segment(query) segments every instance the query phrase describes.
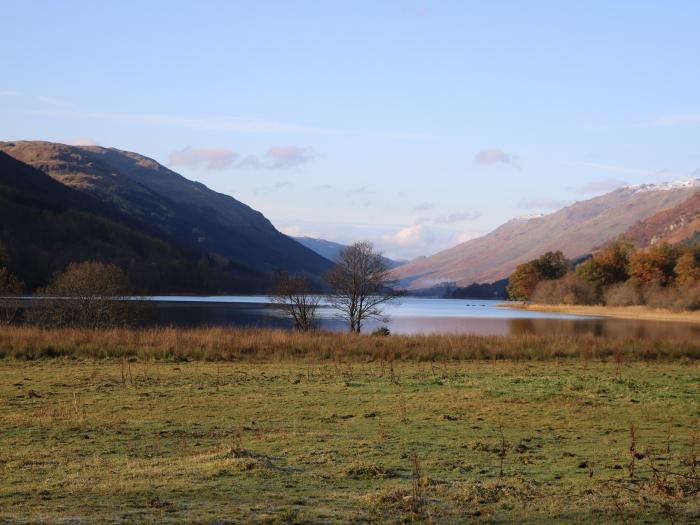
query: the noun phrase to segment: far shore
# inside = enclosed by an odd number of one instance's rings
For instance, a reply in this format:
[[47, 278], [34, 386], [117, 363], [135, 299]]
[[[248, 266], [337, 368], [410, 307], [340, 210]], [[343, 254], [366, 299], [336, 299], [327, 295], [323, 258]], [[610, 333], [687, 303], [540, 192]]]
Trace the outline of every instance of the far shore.
[[615, 307], [596, 305], [592, 306], [586, 305], [569, 305], [561, 304], [557, 305], [516, 303], [503, 303], [498, 306], [531, 311], [560, 313], [572, 315], [593, 316], [660, 321], [670, 321], [690, 323], [700, 323], [700, 312], [684, 311], [677, 312], [665, 309], [657, 309], [646, 306]]

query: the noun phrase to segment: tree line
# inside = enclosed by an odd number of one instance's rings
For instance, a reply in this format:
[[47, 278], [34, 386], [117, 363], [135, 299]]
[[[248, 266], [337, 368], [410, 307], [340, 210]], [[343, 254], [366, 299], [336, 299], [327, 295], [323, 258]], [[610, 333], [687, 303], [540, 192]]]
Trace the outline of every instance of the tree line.
[[[13, 324], [21, 322], [47, 327], [68, 327], [101, 328], [136, 325], [143, 321], [147, 312], [147, 303], [133, 296], [134, 287], [127, 273], [118, 266], [97, 261], [71, 262], [64, 271], [56, 273], [46, 287], [37, 290], [34, 296], [26, 297], [24, 284], [7, 268], [7, 258], [0, 244], [0, 324]], [[278, 272], [271, 294], [273, 305], [291, 320], [296, 331], [309, 331], [318, 328], [319, 322], [318, 310], [323, 296], [338, 318], [346, 322], [351, 332], [360, 333], [368, 319], [386, 320], [382, 306], [396, 297], [386, 259], [368, 242], [358, 242], [344, 249], [340, 254], [336, 264], [324, 277], [328, 293], [323, 295], [318, 287], [306, 276]]]
[[640, 305], [677, 310], [700, 310], [700, 242], [673, 245], [662, 242], [643, 248], [635, 248], [629, 240], [621, 239], [610, 243], [590, 257], [575, 263], [567, 259], [560, 251], [548, 252], [533, 260], [519, 265], [509, 278], [508, 295], [512, 300], [551, 304], [626, 306]]

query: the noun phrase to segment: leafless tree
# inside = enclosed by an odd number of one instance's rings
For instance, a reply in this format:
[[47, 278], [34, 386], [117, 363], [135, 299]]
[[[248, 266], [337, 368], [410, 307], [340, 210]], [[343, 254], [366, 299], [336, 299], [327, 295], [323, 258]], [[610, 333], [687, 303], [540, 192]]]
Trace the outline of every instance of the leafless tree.
[[328, 299], [329, 303], [348, 324], [351, 332], [360, 333], [365, 320], [370, 319], [387, 320], [383, 313], [382, 305], [393, 300], [396, 296], [390, 287], [396, 283], [391, 278], [386, 261], [370, 242], [363, 241], [355, 243], [340, 252], [336, 266], [324, 276], [331, 288], [331, 294]]
[[306, 332], [316, 328], [318, 322], [317, 311], [321, 299], [318, 294], [314, 294], [309, 281], [306, 277], [299, 275], [290, 276], [287, 272], [279, 272], [276, 277], [273, 292], [271, 298], [276, 307], [293, 321], [296, 330]]
[[32, 320], [40, 324], [50, 326], [76, 326], [88, 328], [104, 328], [131, 324], [137, 321], [143, 307], [139, 301], [129, 300], [132, 290], [128, 277], [118, 266], [94, 261], [88, 261], [79, 263], [71, 263], [64, 272], [57, 274], [47, 288], [39, 292], [46, 297], [37, 308], [31, 308]]
[[17, 320], [20, 309], [20, 296], [23, 290], [23, 285], [16, 277], [5, 268], [0, 268], [0, 325], [9, 325]]

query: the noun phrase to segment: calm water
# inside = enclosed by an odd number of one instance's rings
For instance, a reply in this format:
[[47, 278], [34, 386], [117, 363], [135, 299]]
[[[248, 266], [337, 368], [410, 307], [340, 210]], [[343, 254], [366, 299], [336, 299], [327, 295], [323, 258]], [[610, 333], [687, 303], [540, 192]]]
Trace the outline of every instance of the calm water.
[[[388, 323], [368, 321], [365, 326], [365, 332], [385, 324], [395, 333], [407, 334], [446, 333], [468, 333], [484, 335], [534, 334], [545, 335], [590, 335], [627, 338], [699, 340], [700, 336], [700, 324], [648, 321], [578, 316], [541, 312], [531, 312], [495, 306], [502, 301], [447, 299], [403, 298], [396, 304], [388, 305], [385, 310], [390, 319]], [[267, 296], [233, 296], [191, 297], [157, 296], [152, 298], [156, 305], [154, 312], [154, 322], [158, 324], [185, 326], [247, 326], [291, 328], [291, 322], [276, 311]], [[346, 330], [346, 324], [335, 318], [333, 310], [327, 307], [319, 308], [322, 328], [330, 330]]]

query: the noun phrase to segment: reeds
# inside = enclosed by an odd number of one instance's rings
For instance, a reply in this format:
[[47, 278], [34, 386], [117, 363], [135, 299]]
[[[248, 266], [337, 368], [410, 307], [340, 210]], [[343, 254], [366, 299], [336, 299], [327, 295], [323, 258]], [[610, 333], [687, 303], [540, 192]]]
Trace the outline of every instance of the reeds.
[[394, 383], [400, 382], [393, 363], [403, 361], [440, 362], [444, 371], [446, 362], [462, 360], [545, 360], [567, 358], [612, 360], [619, 364], [634, 361], [700, 359], [700, 341], [666, 340], [630, 340], [585, 336], [576, 337], [523, 335], [510, 336], [444, 335], [396, 335], [380, 338], [354, 334], [329, 332], [302, 333], [271, 329], [211, 328], [182, 329], [178, 328], [134, 329], [121, 328], [98, 330], [72, 328], [52, 329], [22, 326], [0, 328], [0, 358], [35, 359], [60, 356], [94, 359], [124, 359], [182, 361], [233, 361], [256, 362], [295, 361], [342, 363], [345, 367], [350, 362], [380, 362], [383, 370], [386, 362]]

